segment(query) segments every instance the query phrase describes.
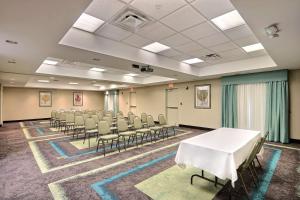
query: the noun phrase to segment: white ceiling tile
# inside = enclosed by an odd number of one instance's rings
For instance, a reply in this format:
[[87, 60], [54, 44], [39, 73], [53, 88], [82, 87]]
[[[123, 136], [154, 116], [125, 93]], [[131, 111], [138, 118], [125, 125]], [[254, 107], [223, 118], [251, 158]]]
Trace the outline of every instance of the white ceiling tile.
[[182, 34], [192, 39], [196, 40], [200, 38], [202, 38], [216, 33], [219, 31], [216, 28], [207, 22], [205, 22], [198, 25], [183, 31]]
[[185, 52], [186, 53], [202, 49], [204, 48], [202, 47], [198, 44], [194, 42], [191, 42], [189, 43], [175, 47], [174, 48], [182, 52]]
[[227, 42], [225, 43], [211, 47], [209, 49], [216, 52], [220, 52], [229, 50], [234, 49], [239, 47], [232, 42]]
[[130, 4], [134, 7], [140, 10], [146, 14], [156, 19], [159, 19], [165, 16], [179, 8], [186, 4], [187, 3], [183, 0], [154, 0], [135, 0]]
[[248, 27], [247, 25], [241, 25], [243, 26], [239, 26], [235, 28], [234, 28], [224, 31], [224, 32], [227, 36], [233, 40], [235, 40], [246, 37], [253, 35], [252, 31]]
[[120, 0], [126, 3], [129, 3], [134, 0]]
[[235, 43], [241, 47], [242, 47], [254, 44], [259, 43], [255, 36], [254, 35], [252, 36], [243, 38], [236, 40], [234, 40], [234, 44]]
[[229, 39], [222, 33], [218, 33], [213, 35], [212, 35], [208, 37], [202, 38], [198, 40], [197, 40], [202, 46], [207, 47], [213, 46], [224, 43], [229, 41]]
[[183, 36], [180, 34], [176, 34], [174, 35], [173, 35], [169, 37], [162, 40], [160, 41], [164, 44], [169, 46], [174, 47], [185, 44], [191, 42], [192, 42], [192, 41], [184, 36]]
[[190, 3], [196, 0], [185, 0]]
[[168, 57], [172, 57], [181, 55], [181, 53], [173, 49], [169, 49], [165, 50], [161, 52], [157, 53]]
[[116, 14], [119, 11], [127, 5], [117, 0], [93, 0], [88, 7], [85, 12], [86, 13], [105, 21], [106, 21]]
[[131, 45], [137, 47], [142, 47], [152, 42], [150, 41], [152, 40], [147, 39], [135, 34], [134, 34], [129, 37], [123, 40], [123, 42]]
[[198, 57], [201, 58], [199, 57], [204, 57], [204, 56], [215, 52], [212, 51], [207, 49], [200, 49], [202, 50], [193, 51], [188, 54], [192, 56]]
[[98, 29], [95, 33], [97, 35], [103, 36], [108, 38], [116, 40], [120, 40], [124, 39], [132, 34], [132, 33], [122, 29], [113, 25], [107, 24], [105, 24], [102, 28]]
[[190, 55], [182, 54], [181, 55], [173, 56], [172, 59], [174, 59], [178, 61], [181, 61], [186, 60], [192, 57]]
[[191, 6], [187, 5], [182, 8], [179, 9], [175, 12], [163, 18], [161, 21], [167, 25], [178, 31], [181, 31], [185, 29], [193, 26], [197, 24], [201, 23], [205, 21], [205, 18], [193, 9]]
[[192, 5], [198, 10], [206, 17], [209, 19], [216, 17], [231, 11], [235, 9], [229, 0], [198, 0], [192, 3]]
[[247, 54], [240, 48], [236, 48], [238, 49], [235, 49], [227, 51], [221, 52], [220, 55], [221, 57], [227, 59], [231, 59], [235, 58], [238, 59], [247, 57]]
[[139, 35], [143, 37], [145, 37], [151, 40], [158, 41], [171, 35], [175, 34], [175, 32], [171, 29], [164, 25], [158, 22], [151, 24], [140, 29], [136, 32]]

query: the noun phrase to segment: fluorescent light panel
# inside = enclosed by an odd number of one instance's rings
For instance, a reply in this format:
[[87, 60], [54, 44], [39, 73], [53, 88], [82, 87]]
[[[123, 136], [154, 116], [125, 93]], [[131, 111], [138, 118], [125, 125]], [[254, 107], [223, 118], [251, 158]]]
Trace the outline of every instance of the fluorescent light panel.
[[215, 18], [211, 19], [212, 22], [223, 31], [229, 29], [245, 24], [245, 22], [243, 18], [240, 15], [237, 10], [233, 10], [235, 11], [232, 11], [222, 15]]
[[82, 13], [81, 15], [74, 24], [73, 27], [89, 32], [95, 32], [104, 22], [104, 21], [98, 18], [92, 16], [85, 13]]
[[261, 43], [255, 43], [257, 44], [250, 45], [243, 47], [242, 48], [247, 52], [251, 52], [264, 49], [264, 48]]
[[51, 81], [47, 80], [38, 80], [38, 82], [43, 83], [49, 83]]
[[167, 46], [157, 42], [155, 42], [148, 45], [143, 47], [142, 49], [156, 53], [169, 49], [171, 48]]
[[132, 73], [127, 73], [129, 74], [125, 74], [125, 76], [129, 76], [133, 77], [138, 76], [138, 74]]
[[70, 82], [67, 84], [73, 85], [77, 85], [79, 83], [74, 82]]
[[94, 68], [90, 68], [91, 71], [95, 71], [100, 72], [107, 71], [105, 69], [93, 67]]
[[43, 61], [43, 64], [54, 65], [55, 65], [59, 62], [57, 61], [51, 60], [47, 60], [47, 59]]
[[183, 62], [189, 64], [193, 64], [197, 63], [204, 62], [204, 61], [198, 58], [191, 58], [193, 59], [188, 59], [181, 62]]

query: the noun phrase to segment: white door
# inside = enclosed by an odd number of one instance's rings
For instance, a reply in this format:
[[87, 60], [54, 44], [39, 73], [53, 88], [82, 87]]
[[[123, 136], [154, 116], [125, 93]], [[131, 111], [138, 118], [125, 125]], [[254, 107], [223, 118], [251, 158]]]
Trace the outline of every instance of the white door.
[[173, 89], [167, 89], [166, 92], [166, 116], [168, 124], [173, 125], [178, 125], [179, 123], [179, 119], [178, 115], [179, 113], [178, 109], [179, 105], [179, 89], [175, 88]]
[[136, 108], [137, 110], [136, 105], [136, 92], [130, 92], [130, 108], [129, 106], [130, 111], [134, 113], [135, 115], [136, 113]]

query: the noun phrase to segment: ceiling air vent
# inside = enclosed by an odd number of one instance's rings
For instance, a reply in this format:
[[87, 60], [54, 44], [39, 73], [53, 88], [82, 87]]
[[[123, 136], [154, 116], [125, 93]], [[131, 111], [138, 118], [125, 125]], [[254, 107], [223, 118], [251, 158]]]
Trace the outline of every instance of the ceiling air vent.
[[214, 53], [211, 54], [209, 54], [204, 56], [204, 60], [208, 61], [211, 60], [211, 61], [214, 60], [219, 60], [223, 58], [218, 54]]
[[143, 14], [138, 11], [131, 9], [126, 9], [121, 13], [114, 19], [113, 24], [131, 32], [135, 32], [139, 29], [147, 24], [151, 21], [147, 16]]

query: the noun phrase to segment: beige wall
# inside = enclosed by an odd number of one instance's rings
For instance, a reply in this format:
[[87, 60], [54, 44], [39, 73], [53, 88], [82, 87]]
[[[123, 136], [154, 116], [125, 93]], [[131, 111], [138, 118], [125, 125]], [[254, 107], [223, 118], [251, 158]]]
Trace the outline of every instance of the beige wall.
[[[178, 114], [179, 124], [182, 124], [196, 126], [212, 128], [217, 128], [221, 126], [221, 84], [219, 78], [214, 80], [210, 80], [187, 83], [174, 84], [174, 87], [179, 89], [180, 97], [179, 102], [182, 102], [182, 106], [178, 105]], [[167, 85], [160, 85], [158, 86], [144, 87], [135, 89], [136, 95], [136, 114], [140, 115], [141, 112], [145, 112], [153, 116], [156, 121], [158, 114], [166, 114], [166, 93]], [[211, 109], [194, 109], [194, 86], [202, 84], [211, 84]], [[123, 96], [121, 91], [120, 96], [120, 109], [125, 113], [127, 113], [129, 105], [129, 90], [123, 90]], [[189, 89], [185, 90], [188, 85]]]
[[39, 107], [39, 93], [40, 89], [26, 88], [19, 88], [5, 87], [3, 93], [3, 121], [28, 119], [45, 118], [50, 117], [51, 110], [60, 109], [68, 109], [72, 108], [79, 109], [103, 109], [104, 99], [103, 92], [83, 91], [83, 106], [73, 106], [73, 90], [48, 90], [52, 92], [52, 107]]
[[289, 77], [290, 97], [290, 136], [292, 139], [296, 139], [300, 140], [300, 70], [293, 70], [289, 72]]

